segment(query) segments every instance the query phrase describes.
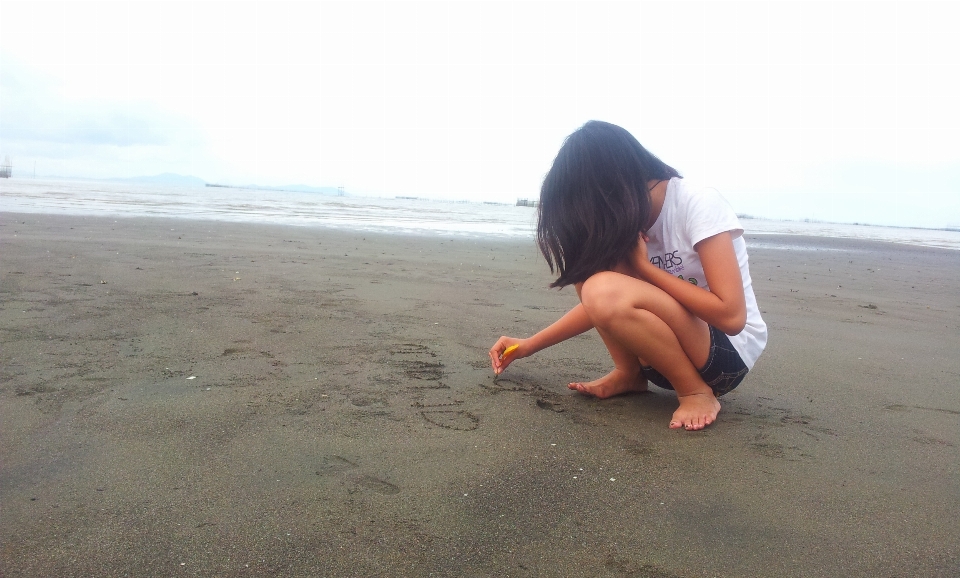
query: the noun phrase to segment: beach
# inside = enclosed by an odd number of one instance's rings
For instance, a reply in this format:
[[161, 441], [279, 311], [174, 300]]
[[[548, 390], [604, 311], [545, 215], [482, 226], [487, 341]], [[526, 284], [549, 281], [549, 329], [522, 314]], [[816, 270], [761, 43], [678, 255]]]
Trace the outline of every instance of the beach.
[[724, 576], [956, 576], [960, 570], [960, 298], [960, 251], [860, 240], [768, 235], [746, 236], [755, 290], [771, 335], [767, 349], [741, 386], [723, 398], [719, 421], [700, 433], [667, 429], [677, 398], [661, 389], [598, 402], [567, 390], [568, 381], [599, 378], [611, 367], [602, 343], [593, 331], [513, 364], [495, 381], [486, 352], [500, 335], [528, 336], [577, 303], [573, 290], [550, 290], [551, 275], [531, 239], [412, 235], [195, 220], [0, 213], [0, 576], [25, 576]]

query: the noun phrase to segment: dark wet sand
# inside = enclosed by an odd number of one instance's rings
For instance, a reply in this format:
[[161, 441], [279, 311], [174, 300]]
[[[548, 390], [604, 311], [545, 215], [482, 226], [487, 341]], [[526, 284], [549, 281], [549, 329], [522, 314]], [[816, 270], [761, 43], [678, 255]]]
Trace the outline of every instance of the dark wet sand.
[[741, 387], [724, 398], [719, 422], [699, 434], [667, 429], [676, 400], [666, 391], [595, 401], [567, 391], [567, 381], [600, 377], [610, 366], [599, 339], [592, 332], [515, 364], [495, 383], [485, 353], [499, 334], [528, 335], [576, 303], [573, 291], [548, 291], [549, 275], [532, 242], [405, 237], [287, 227], [188, 221], [0, 214], [0, 572], [1, 576], [686, 576], [958, 576], [960, 564], [960, 252], [877, 243], [792, 237], [748, 237], [757, 294], [772, 332], [768, 349]]

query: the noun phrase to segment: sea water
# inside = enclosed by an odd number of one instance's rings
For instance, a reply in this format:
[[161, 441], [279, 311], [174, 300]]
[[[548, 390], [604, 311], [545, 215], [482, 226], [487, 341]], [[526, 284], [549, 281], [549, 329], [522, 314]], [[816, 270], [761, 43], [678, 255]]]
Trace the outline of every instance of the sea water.
[[[509, 204], [444, 201], [413, 198], [334, 196], [303, 192], [223, 187], [178, 187], [115, 181], [29, 179], [0, 179], [0, 211], [6, 212], [139, 217], [158, 217], [314, 226], [355, 230], [452, 236], [534, 238], [537, 209]], [[748, 234], [780, 234], [876, 240], [960, 250], [960, 231], [744, 218], [740, 221]], [[752, 240], [753, 246], [796, 250], [802, 246]]]
[[535, 209], [504, 204], [453, 202], [408, 198], [372, 198], [349, 196], [334, 196], [315, 193], [227, 187], [175, 187], [127, 182], [6, 179], [0, 181], [0, 211], [30, 213], [142, 217], [162, 217], [328, 227], [354, 230], [470, 236], [493, 236], [520, 237], [531, 236], [535, 225]]

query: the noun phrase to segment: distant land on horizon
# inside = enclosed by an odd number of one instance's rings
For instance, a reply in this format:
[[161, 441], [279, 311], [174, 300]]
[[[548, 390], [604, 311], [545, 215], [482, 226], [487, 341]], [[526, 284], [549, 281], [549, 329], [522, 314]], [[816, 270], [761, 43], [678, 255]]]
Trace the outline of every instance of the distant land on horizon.
[[190, 175], [182, 175], [174, 173], [163, 173], [158, 175], [148, 176], [126, 177], [106, 179], [112, 181], [132, 182], [185, 187], [216, 187], [261, 190], [303, 192], [330, 195], [344, 195], [337, 187], [315, 187], [299, 184], [276, 186], [265, 186], [249, 184], [245, 185], [240, 185], [216, 183], [209, 183], [198, 177]]
[[164, 173], [151, 176], [123, 177], [104, 179], [106, 180], [113, 181], [132, 182], [158, 184], [188, 187], [203, 187], [207, 183], [201, 178], [189, 175], [182, 175], [174, 173]]
[[257, 190], [282, 191], [314, 193], [318, 194], [340, 196], [344, 196], [347, 194], [336, 187], [315, 187], [299, 184], [277, 186], [247, 185], [238, 185], [215, 183], [205, 183], [207, 187], [244, 189]]

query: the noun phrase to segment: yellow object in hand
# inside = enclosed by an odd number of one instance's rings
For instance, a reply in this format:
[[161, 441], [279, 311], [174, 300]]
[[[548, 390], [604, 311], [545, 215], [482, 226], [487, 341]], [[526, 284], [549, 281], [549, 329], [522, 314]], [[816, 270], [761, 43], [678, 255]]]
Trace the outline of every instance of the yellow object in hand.
[[514, 351], [519, 348], [519, 344], [515, 344], [511, 346], [510, 346], [504, 350], [502, 354], [500, 355], [500, 359], [505, 359], [508, 355]]

